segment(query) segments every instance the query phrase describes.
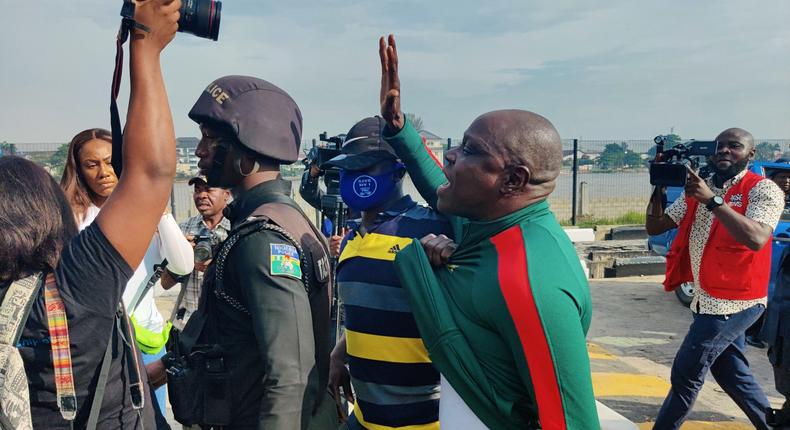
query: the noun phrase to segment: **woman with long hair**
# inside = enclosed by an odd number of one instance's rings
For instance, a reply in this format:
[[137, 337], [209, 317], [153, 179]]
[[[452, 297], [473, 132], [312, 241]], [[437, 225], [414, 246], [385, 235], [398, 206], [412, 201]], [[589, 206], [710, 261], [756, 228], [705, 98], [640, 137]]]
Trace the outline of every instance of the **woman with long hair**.
[[109, 131], [97, 128], [82, 131], [73, 137], [68, 147], [66, 162], [60, 184], [73, 211], [77, 222], [81, 230], [93, 221], [101, 207], [117, 185], [118, 179], [111, 164], [112, 152], [112, 137]]
[[[0, 299], [3, 309], [18, 309], [19, 313], [2, 315], [2, 319], [19, 325], [19, 337], [13, 341], [25, 370], [12, 379], [3, 378], [4, 388], [18, 388], [18, 401], [11, 410], [0, 407], [0, 417], [11, 428], [67, 429], [72, 428], [120, 428], [129, 429], [156, 428], [149, 395], [136, 382], [147, 384], [147, 373], [141, 368], [139, 351], [124, 341], [123, 327], [128, 321], [117, 312], [124, 288], [146, 252], [167, 203], [175, 172], [175, 135], [159, 59], [161, 52], [176, 34], [180, 0], [150, 0], [136, 3], [135, 20], [148, 30], [135, 29], [130, 40], [130, 97], [123, 143], [124, 172], [111, 196], [101, 204], [102, 210], [93, 223], [78, 233], [70, 203], [56, 182], [43, 168], [24, 158], [13, 156], [0, 158], [0, 263]], [[30, 307], [19, 307], [20, 291], [25, 291], [24, 300]], [[18, 371], [19, 367], [9, 367], [4, 361], [2, 371]], [[8, 400], [9, 392], [3, 391], [1, 399]]]

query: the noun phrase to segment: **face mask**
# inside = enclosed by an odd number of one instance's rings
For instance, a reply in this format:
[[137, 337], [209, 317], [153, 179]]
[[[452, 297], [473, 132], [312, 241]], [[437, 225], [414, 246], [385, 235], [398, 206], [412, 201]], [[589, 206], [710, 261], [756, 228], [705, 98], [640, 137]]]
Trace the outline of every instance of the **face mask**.
[[349, 208], [360, 211], [364, 211], [378, 206], [385, 202], [391, 195], [395, 189], [398, 181], [393, 174], [405, 167], [400, 163], [396, 163], [394, 169], [379, 175], [368, 175], [361, 172], [341, 170], [340, 175], [340, 186], [341, 198]]

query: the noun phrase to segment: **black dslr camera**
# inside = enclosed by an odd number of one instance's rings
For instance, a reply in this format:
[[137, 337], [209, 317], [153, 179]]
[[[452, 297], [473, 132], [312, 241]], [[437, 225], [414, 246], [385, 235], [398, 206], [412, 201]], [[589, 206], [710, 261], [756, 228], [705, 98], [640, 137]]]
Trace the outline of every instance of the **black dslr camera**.
[[209, 260], [213, 257], [213, 249], [214, 243], [212, 235], [197, 235], [192, 239], [195, 244], [194, 251], [194, 261], [197, 263], [203, 263]]
[[656, 145], [656, 160], [661, 160], [651, 162], [649, 169], [650, 181], [651, 185], [660, 186], [673, 186], [680, 187], [685, 186], [687, 175], [687, 165], [696, 170], [699, 166], [699, 157], [708, 157], [716, 154], [718, 145], [718, 141], [700, 141], [692, 140], [685, 143], [681, 143], [669, 149], [664, 150], [664, 146], [666, 142], [666, 137], [660, 135], [653, 138]]
[[[220, 1], [214, 0], [182, 0], [180, 11], [180, 17], [178, 23], [178, 32], [189, 33], [202, 38], [218, 40], [221, 16], [222, 5]], [[121, 16], [126, 20], [134, 21], [134, 13], [135, 5], [129, 0], [124, 0], [121, 12]]]

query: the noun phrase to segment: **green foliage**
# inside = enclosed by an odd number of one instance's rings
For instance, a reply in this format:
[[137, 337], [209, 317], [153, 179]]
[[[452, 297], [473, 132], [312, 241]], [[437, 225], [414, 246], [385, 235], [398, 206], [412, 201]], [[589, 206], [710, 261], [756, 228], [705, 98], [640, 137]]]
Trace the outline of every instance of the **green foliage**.
[[762, 142], [755, 146], [755, 159], [759, 161], [773, 161], [777, 158], [776, 155], [779, 151], [781, 151], [779, 143]]
[[65, 166], [68, 154], [68, 150], [69, 144], [62, 144], [53, 155], [49, 159], [48, 163], [50, 167], [53, 177], [57, 178], [61, 178]]
[[8, 143], [4, 141], [4, 142], [0, 143], [0, 156], [5, 155], [13, 155], [17, 154], [17, 149], [16, 144], [10, 143]]
[[606, 145], [603, 151], [597, 160], [598, 166], [605, 170], [609, 170], [622, 167], [624, 163], [625, 153], [624, 147], [616, 143], [612, 143]]
[[424, 123], [421, 117], [420, 117], [413, 113], [405, 113], [405, 116], [407, 120], [411, 123], [415, 130], [420, 131], [424, 130]]
[[629, 151], [625, 153], [623, 160], [624, 165], [628, 167], [641, 167], [644, 163], [640, 155], [632, 151]]

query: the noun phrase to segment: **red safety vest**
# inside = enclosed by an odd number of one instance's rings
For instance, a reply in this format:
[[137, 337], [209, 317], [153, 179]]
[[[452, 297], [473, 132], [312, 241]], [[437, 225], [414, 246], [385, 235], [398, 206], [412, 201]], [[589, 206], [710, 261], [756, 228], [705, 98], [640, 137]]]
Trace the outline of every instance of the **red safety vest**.
[[[703, 252], [699, 274], [700, 285], [707, 293], [716, 298], [734, 300], [747, 300], [763, 298], [767, 296], [771, 262], [771, 246], [764, 246], [756, 252], [736, 241], [714, 215], [710, 235]], [[679, 226], [678, 233], [666, 258], [666, 276], [664, 284], [665, 291], [671, 291], [677, 288], [680, 284], [693, 281], [689, 248], [689, 238], [699, 202], [692, 198], [686, 197], [687, 211]], [[738, 213], [745, 214], [749, 201], [749, 193], [755, 185], [766, 178], [748, 171], [745, 176], [725, 193], [724, 202]]]

